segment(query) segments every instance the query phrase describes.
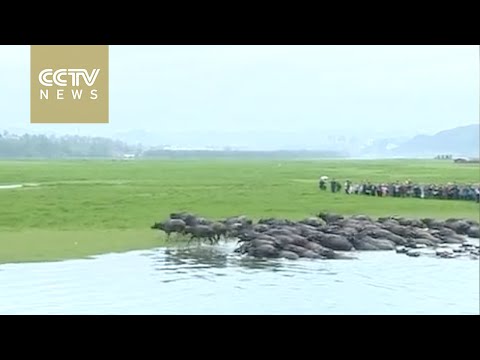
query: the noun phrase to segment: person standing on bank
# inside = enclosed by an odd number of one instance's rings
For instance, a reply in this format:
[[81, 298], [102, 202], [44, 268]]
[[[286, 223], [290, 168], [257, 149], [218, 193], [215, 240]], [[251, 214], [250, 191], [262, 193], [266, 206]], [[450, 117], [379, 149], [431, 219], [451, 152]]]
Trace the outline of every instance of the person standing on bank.
[[328, 177], [326, 176], [321, 176], [319, 180], [319, 186], [320, 190], [326, 190], [326, 182], [328, 179]]
[[332, 179], [330, 183], [331, 188], [331, 192], [334, 193], [337, 191], [337, 183], [335, 179]]
[[350, 194], [351, 192], [351, 184], [350, 180], [347, 180], [345, 183], [345, 192], [346, 194]]

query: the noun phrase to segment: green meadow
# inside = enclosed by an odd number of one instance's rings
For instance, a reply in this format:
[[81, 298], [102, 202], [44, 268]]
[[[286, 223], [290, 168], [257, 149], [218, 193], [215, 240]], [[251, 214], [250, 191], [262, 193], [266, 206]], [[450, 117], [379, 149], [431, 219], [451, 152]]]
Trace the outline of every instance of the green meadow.
[[480, 183], [480, 168], [478, 164], [455, 164], [449, 161], [421, 160], [330, 160], [292, 161], [252, 159], [244, 160], [204, 160], [136, 160], [130, 161], [110, 160], [40, 161], [0, 161], [0, 185], [25, 184], [19, 189], [0, 189], [0, 263], [30, 261], [43, 261], [85, 257], [97, 254], [149, 248], [166, 245], [165, 240], [159, 232], [150, 229], [150, 225], [165, 218], [173, 211], [190, 211], [206, 217], [215, 218], [244, 214], [254, 219], [265, 217], [278, 217], [298, 219], [325, 211], [347, 214], [367, 214], [375, 217], [393, 215], [409, 217], [430, 217], [444, 219], [452, 216], [479, 220], [480, 206], [473, 202], [460, 201], [370, 197], [359, 195], [334, 194], [318, 191], [318, 178], [323, 175], [338, 179], [343, 184], [346, 179], [356, 182], [386, 182], [410, 180], [419, 183]]

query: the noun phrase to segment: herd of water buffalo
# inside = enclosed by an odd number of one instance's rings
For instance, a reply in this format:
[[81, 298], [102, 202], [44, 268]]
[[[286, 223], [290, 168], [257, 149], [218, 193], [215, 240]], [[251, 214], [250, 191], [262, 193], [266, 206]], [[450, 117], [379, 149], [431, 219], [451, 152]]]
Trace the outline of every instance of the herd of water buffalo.
[[[270, 218], [255, 222], [245, 216], [237, 216], [215, 221], [185, 212], [171, 214], [167, 220], [155, 223], [151, 228], [165, 231], [168, 240], [173, 233], [189, 237], [188, 243], [193, 240], [216, 243], [221, 239], [235, 239], [239, 242], [235, 252], [257, 257], [297, 259], [301, 257], [308, 258], [333, 259], [351, 258], [344, 253], [356, 250], [392, 250], [412, 256], [419, 256], [421, 248], [435, 249], [435, 255], [443, 257], [455, 257], [466, 253], [478, 259], [480, 246], [466, 242], [466, 238], [480, 238], [479, 223], [471, 220], [457, 219], [450, 219], [443, 221], [431, 219], [410, 219], [394, 217], [383, 217], [375, 220], [365, 215], [344, 216], [336, 214], [321, 213], [316, 217], [310, 217], [300, 221]], [[445, 244], [455, 244], [460, 245], [454, 250], [447, 248]]]

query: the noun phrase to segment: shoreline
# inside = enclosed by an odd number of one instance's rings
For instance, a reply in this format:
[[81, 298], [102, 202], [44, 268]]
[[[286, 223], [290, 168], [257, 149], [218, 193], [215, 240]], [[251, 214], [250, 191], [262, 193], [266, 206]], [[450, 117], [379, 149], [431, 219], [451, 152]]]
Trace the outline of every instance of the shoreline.
[[[174, 237], [168, 242], [162, 233], [149, 229], [126, 229], [122, 230], [114, 229], [80, 230], [60, 230], [31, 229], [27, 230], [0, 230], [0, 265], [51, 262], [58, 262], [72, 260], [88, 259], [96, 256], [112, 254], [120, 254], [133, 251], [150, 250], [157, 248], [174, 248], [186, 243]], [[396, 252], [394, 250], [360, 251], [356, 250], [348, 252], [339, 252], [346, 254]], [[468, 237], [468, 241], [478, 244], [480, 240]], [[422, 253], [430, 253], [432, 249], [417, 249]], [[232, 243], [237, 241], [228, 241]]]

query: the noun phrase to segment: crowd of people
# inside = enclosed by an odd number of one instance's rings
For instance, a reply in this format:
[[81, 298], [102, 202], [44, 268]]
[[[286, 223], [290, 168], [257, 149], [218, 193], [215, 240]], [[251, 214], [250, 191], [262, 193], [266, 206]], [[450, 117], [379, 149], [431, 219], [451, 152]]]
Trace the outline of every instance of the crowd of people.
[[472, 185], [463, 185], [452, 183], [442, 185], [430, 184], [426, 185], [413, 183], [409, 180], [404, 182], [385, 183], [377, 184], [366, 181], [360, 184], [355, 184], [348, 180], [344, 183], [343, 188], [340, 182], [335, 179], [329, 179], [325, 176], [322, 176], [319, 181], [319, 186], [320, 190], [326, 191], [329, 184], [332, 193], [341, 192], [343, 189], [346, 194], [359, 194], [371, 196], [385, 197], [385, 196], [435, 199], [464, 200], [480, 202], [480, 184]]

